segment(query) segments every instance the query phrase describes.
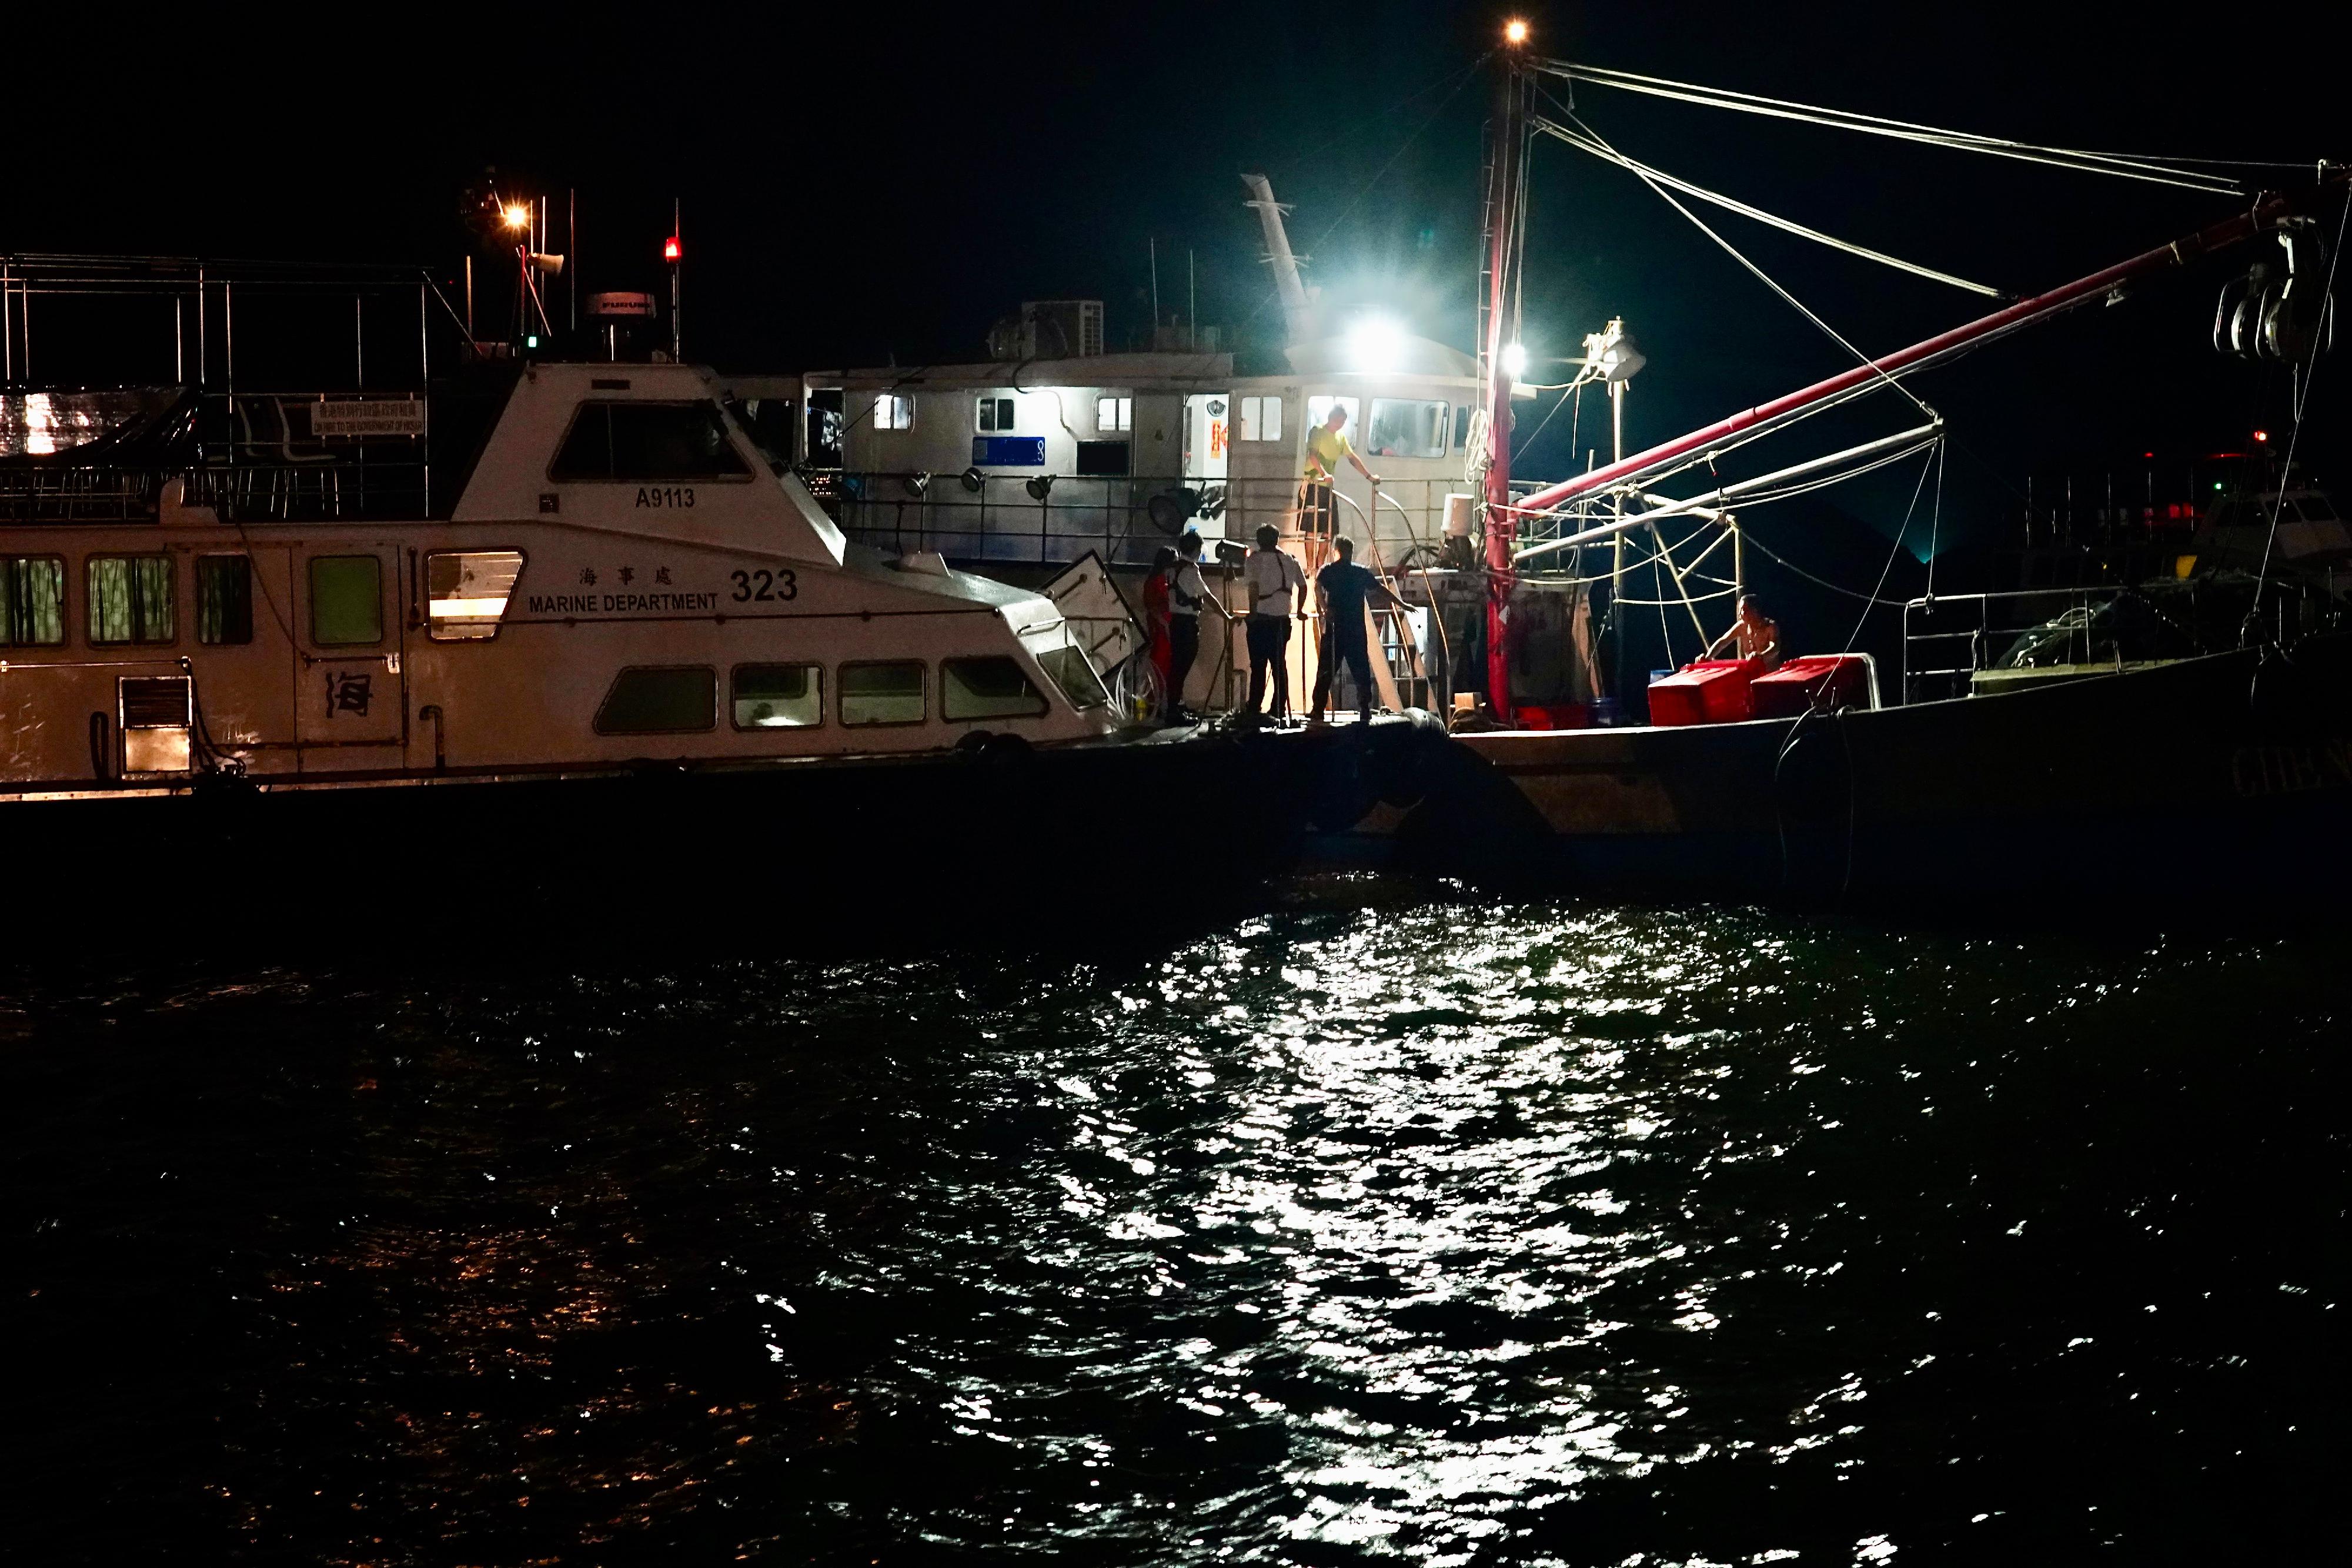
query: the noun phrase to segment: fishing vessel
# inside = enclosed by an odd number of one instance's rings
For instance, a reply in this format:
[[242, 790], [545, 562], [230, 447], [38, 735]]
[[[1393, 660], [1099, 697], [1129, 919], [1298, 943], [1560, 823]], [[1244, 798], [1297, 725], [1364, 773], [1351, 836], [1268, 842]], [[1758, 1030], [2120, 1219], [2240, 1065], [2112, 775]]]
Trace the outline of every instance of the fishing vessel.
[[[10, 388], [0, 399], [0, 802], [22, 854], [84, 890], [180, 866], [218, 890], [290, 896], [332, 917], [388, 889], [473, 908], [522, 893], [646, 895], [712, 886], [747, 898], [786, 889], [898, 903], [940, 894], [974, 842], [1078, 843], [1114, 821], [1171, 821], [1220, 808], [1219, 847], [1245, 877], [1276, 863], [1328, 789], [1375, 789], [1383, 748], [1425, 742], [1411, 726], [1391, 727], [1339, 762], [1322, 738], [1135, 728], [1118, 714], [1079, 632], [1045, 595], [952, 569], [929, 550], [890, 556], [846, 538], [794, 474], [751, 439], [707, 369], [656, 360], [561, 362], [478, 341], [426, 276], [12, 256], [0, 288]], [[143, 385], [57, 384], [58, 299], [136, 300], [150, 331], [127, 337], [160, 372]], [[266, 331], [324, 319], [341, 322], [351, 359], [332, 383], [262, 379]], [[455, 328], [463, 344], [445, 370], [433, 346]]]
[[[1906, 671], [1904, 704], [1879, 707], [1873, 681], [1814, 682], [1792, 711], [1748, 704], [1749, 669], [1693, 667], [1670, 681], [1725, 687], [1694, 722], [1540, 730], [1516, 724], [1510, 662], [1517, 586], [1527, 573], [1579, 559], [1596, 592], [1624, 588], [1609, 563], [1640, 537], [1698, 628], [1697, 598], [1734, 594], [1739, 581], [1694, 583], [1658, 525], [1695, 528], [1701, 557], [1727, 540], [1738, 556], [1741, 508], [1939, 449], [1945, 422], [1910, 390], [1911, 378], [2043, 321], [2233, 253], [2257, 259], [2224, 287], [2215, 347], [2308, 376], [2331, 331], [2329, 286], [2347, 201], [2345, 171], [2321, 164], [2292, 189], [2252, 193], [2236, 215], [1894, 353], [1864, 354], [1847, 371], [1554, 485], [1513, 483], [1507, 438], [1476, 454], [1488, 628], [1486, 690], [1495, 727], [1457, 738], [1475, 759], [1396, 830], [1418, 853], [1467, 852], [1482, 873], [1521, 885], [1764, 896], [1796, 894], [1940, 908], [1958, 900], [2013, 911], [2123, 900], [2147, 910], [2235, 895], [2326, 897], [2343, 873], [2352, 792], [2352, 619], [2344, 597], [2342, 522], [2285, 470], [2210, 517], [2179, 574], [2236, 609], [2218, 634], [2185, 630], [2159, 657], [2126, 658], [2120, 639], [2084, 636], [2095, 612], [2079, 607], [2025, 637], [1988, 635], [1996, 601], [2030, 599], [2026, 589], [1899, 602], [1920, 667]], [[1493, 430], [1509, 431], [1507, 353], [1517, 340], [1529, 140], [1549, 134], [1627, 170], [1697, 224], [1685, 195], [1913, 271], [1928, 270], [1833, 240], [1625, 158], [1538, 82], [1587, 84], [2205, 189], [2235, 190], [2223, 176], [1846, 114], [1533, 56], [1520, 36], [1502, 51], [1490, 155], [1480, 367]], [[1925, 422], [1838, 452], [1738, 479], [1751, 444], [1871, 396], [1912, 403]], [[1708, 486], [1676, 494], [1696, 470]]]

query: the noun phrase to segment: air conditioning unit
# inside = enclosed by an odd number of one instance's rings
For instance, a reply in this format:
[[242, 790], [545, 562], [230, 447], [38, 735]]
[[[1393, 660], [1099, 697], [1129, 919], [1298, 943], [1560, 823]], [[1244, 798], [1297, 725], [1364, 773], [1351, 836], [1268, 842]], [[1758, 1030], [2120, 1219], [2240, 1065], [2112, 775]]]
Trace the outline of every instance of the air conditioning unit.
[[1098, 300], [1024, 301], [1021, 308], [1021, 340], [1024, 358], [1035, 359], [1096, 358], [1104, 352], [1104, 305]]
[[193, 682], [188, 676], [118, 677], [118, 722], [121, 731], [124, 772], [131, 775], [184, 772], [191, 768], [193, 703]]

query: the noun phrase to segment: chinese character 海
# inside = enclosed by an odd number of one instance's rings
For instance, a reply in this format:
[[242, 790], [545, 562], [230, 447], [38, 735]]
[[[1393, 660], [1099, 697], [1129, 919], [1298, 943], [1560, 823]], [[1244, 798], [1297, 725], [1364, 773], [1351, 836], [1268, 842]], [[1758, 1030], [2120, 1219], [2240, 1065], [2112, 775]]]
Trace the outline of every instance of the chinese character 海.
[[362, 716], [367, 716], [372, 700], [372, 677], [370, 674], [328, 671], [326, 674], [326, 716], [331, 719], [340, 713], [348, 712]]
[[598, 580], [598, 574], [593, 567], [586, 567], [582, 570], [579, 580], [583, 586], [595, 586]]

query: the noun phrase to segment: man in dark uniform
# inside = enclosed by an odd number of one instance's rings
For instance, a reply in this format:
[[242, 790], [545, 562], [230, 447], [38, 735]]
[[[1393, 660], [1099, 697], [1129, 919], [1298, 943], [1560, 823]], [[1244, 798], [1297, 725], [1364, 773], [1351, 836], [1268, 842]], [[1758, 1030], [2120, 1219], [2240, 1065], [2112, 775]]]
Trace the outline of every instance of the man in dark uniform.
[[1336, 673], [1343, 664], [1355, 682], [1362, 721], [1370, 722], [1375, 693], [1368, 645], [1368, 601], [1375, 596], [1402, 607], [1402, 602], [1369, 570], [1352, 561], [1352, 540], [1341, 537], [1333, 542], [1337, 559], [1318, 572], [1317, 591], [1323, 616], [1323, 640], [1312, 701], [1313, 721], [1322, 723]]

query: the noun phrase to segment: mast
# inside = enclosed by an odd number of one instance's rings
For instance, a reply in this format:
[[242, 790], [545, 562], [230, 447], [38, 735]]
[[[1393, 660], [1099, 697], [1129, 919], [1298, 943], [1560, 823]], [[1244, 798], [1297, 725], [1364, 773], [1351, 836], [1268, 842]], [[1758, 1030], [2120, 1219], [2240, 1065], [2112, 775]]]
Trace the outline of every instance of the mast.
[[1275, 199], [1266, 175], [1244, 173], [1241, 177], [1251, 195], [1244, 204], [1257, 213], [1284, 314], [1288, 344], [1295, 348], [1303, 347], [1316, 337], [1313, 306], [1300, 276], [1298, 261], [1290, 246], [1284, 219], [1285, 207]]
[[1486, 205], [1488, 294], [1481, 350], [1487, 402], [1489, 457], [1486, 474], [1486, 685], [1496, 720], [1508, 725], [1512, 716], [1507, 639], [1508, 604], [1515, 580], [1513, 558], [1517, 524], [1509, 496], [1512, 372], [1506, 363], [1506, 349], [1517, 339], [1516, 272], [1523, 215], [1528, 88], [1522, 49], [1528, 32], [1525, 23], [1515, 19], [1506, 26], [1499, 62], [1495, 137]]
[[2294, 195], [2272, 195], [2248, 212], [1978, 319], [1628, 457], [1537, 492], [1521, 501], [1517, 513], [1542, 512], [1618, 484], [1623, 484], [1735, 437], [1752, 439], [1834, 404], [1865, 393], [1892, 379], [1934, 367], [1979, 345], [2070, 309], [2108, 298], [2129, 280], [2185, 266], [2197, 258], [2255, 237], [2283, 216], [2308, 207], [2318, 198], [2341, 193], [2351, 177], [2337, 172], [2315, 189]]

